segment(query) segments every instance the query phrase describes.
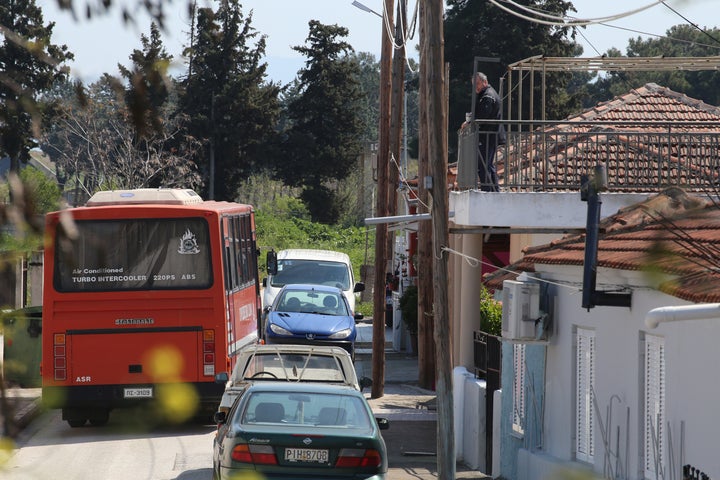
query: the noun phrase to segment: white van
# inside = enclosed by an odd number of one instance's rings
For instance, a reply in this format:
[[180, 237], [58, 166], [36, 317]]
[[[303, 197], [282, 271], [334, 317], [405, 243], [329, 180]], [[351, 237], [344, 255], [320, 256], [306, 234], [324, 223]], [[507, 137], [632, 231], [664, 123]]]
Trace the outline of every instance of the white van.
[[289, 249], [278, 252], [270, 251], [267, 255], [267, 262], [268, 276], [263, 281], [263, 307], [265, 308], [271, 305], [280, 289], [286, 284], [316, 284], [334, 286], [341, 289], [347, 299], [351, 309], [354, 313], [356, 300], [355, 293], [361, 292], [366, 288], [363, 282], [355, 282], [353, 269], [348, 255], [341, 252], [325, 250], [305, 249]]

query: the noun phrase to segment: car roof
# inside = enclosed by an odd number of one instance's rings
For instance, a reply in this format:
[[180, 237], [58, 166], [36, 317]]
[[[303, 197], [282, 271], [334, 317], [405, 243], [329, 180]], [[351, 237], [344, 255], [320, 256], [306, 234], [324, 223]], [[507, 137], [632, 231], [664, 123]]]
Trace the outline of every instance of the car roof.
[[[344, 348], [338, 346], [316, 345], [284, 344], [252, 344], [241, 349], [238, 353], [237, 359], [230, 378], [231, 382], [239, 382], [248, 381], [244, 377], [245, 369], [255, 356], [276, 355], [290, 355], [295, 354], [316, 357], [332, 357], [337, 359], [343, 367], [340, 373], [343, 373], [344, 383], [358, 389], [359, 383], [354, 367], [351, 356]], [[269, 380], [262, 382], [265, 383], [269, 382]], [[299, 379], [293, 379], [295, 382]]]
[[326, 260], [339, 261], [345, 263], [349, 263], [349, 256], [342, 252], [317, 249], [288, 249], [278, 252], [277, 256], [278, 260], [292, 259], [299, 260]]
[[339, 295], [343, 294], [343, 291], [337, 287], [324, 285], [314, 284], [287, 284], [282, 287], [281, 291], [284, 290], [297, 290], [301, 291], [310, 290], [314, 290], [319, 292], [334, 293]]
[[334, 394], [341, 394], [358, 396], [364, 399], [364, 394], [348, 385], [328, 384], [305, 382], [299, 382], [270, 381], [249, 384], [246, 393], [258, 391], [269, 392], [294, 392]]
[[283, 353], [287, 352], [292, 353], [308, 353], [308, 352], [328, 355], [332, 354], [349, 355], [343, 348], [335, 346], [319, 345], [289, 344], [252, 344], [242, 348], [239, 353], [254, 353], [252, 354], [269, 352], [276, 353]]

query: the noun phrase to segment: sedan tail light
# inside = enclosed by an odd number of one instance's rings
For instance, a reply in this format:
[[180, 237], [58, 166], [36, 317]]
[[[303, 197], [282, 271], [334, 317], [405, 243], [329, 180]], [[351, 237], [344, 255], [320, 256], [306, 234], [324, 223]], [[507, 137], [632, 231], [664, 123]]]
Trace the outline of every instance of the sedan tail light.
[[382, 458], [380, 453], [374, 449], [342, 449], [339, 454], [335, 467], [342, 468], [371, 467], [376, 467], [382, 465]]
[[277, 458], [272, 447], [267, 445], [257, 445], [239, 444], [234, 447], [230, 457], [235, 461], [242, 463], [260, 464], [269, 465], [277, 465], [278, 463]]

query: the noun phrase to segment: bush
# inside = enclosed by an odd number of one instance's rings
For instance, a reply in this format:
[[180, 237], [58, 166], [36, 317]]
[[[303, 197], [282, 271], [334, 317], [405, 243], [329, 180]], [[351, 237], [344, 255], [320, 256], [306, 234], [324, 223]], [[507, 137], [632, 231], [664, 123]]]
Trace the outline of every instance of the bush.
[[402, 314], [402, 318], [410, 334], [416, 335], [418, 332], [418, 291], [416, 286], [412, 285], [405, 289], [399, 301], [399, 306]]
[[480, 311], [481, 323], [480, 330], [486, 333], [497, 336], [501, 336], [502, 326], [502, 303], [494, 299], [492, 295], [485, 286], [482, 285], [480, 295]]

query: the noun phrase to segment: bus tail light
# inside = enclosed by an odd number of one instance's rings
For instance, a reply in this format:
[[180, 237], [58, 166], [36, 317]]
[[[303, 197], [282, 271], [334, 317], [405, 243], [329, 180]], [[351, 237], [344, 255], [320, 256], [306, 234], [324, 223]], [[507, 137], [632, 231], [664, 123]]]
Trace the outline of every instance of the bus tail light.
[[214, 330], [203, 330], [203, 345], [202, 349], [203, 365], [203, 371], [206, 376], [215, 376], [215, 334]]
[[57, 333], [53, 335], [53, 363], [54, 379], [58, 381], [64, 381], [67, 379], [66, 348], [66, 335], [62, 333]]

